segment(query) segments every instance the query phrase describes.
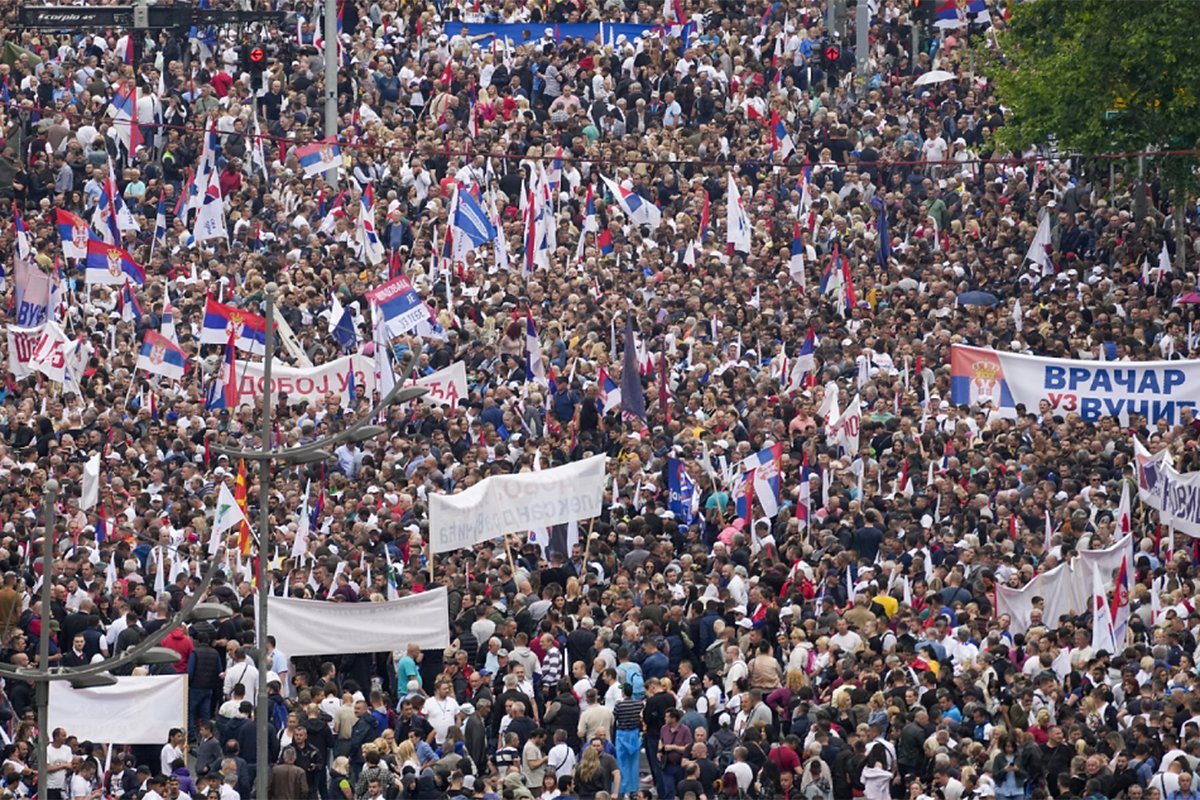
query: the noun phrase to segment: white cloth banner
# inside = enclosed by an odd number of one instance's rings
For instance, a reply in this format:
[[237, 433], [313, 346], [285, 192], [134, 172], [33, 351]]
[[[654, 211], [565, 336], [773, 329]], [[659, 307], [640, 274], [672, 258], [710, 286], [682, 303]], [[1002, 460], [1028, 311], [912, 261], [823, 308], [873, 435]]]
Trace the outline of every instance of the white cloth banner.
[[67, 363], [67, 350], [73, 344], [61, 326], [54, 322], [48, 322], [44, 327], [36, 346], [30, 362], [32, 369], [43, 374], [52, 381], [63, 384], [66, 373]]
[[[281, 393], [287, 393], [289, 406], [307, 401], [311, 404], [321, 400], [330, 392], [340, 395], [344, 404], [349, 397], [350, 368], [353, 363], [355, 397], [371, 397], [375, 391], [376, 381], [374, 362], [371, 357], [360, 355], [351, 355], [308, 368], [299, 368], [284, 366], [277, 361], [273, 363], [271, 381], [273, 402], [277, 402]], [[238, 362], [239, 392], [242, 402], [260, 402], [264, 389], [262, 362]]]
[[7, 328], [7, 335], [9, 358], [9, 370], [17, 381], [34, 374], [33, 362], [33, 355], [46, 325], [42, 325], [32, 328], [25, 328], [10, 324]]
[[590, 518], [600, 514], [605, 480], [606, 455], [599, 455], [584, 460], [540, 471], [490, 477], [455, 495], [435, 494], [430, 496], [430, 540], [432, 552], [436, 554], [473, 546], [508, 533], [528, 531]]
[[1200, 538], [1200, 472], [1180, 473], [1174, 468], [1170, 453], [1165, 449], [1153, 455], [1135, 438], [1135, 459], [1140, 499], [1158, 512], [1160, 523], [1195, 538]]
[[951, 355], [951, 380], [952, 402], [958, 405], [975, 405], [986, 399], [1002, 413], [1014, 414], [1018, 405], [1023, 405], [1027, 413], [1038, 413], [1043, 401], [1057, 414], [1078, 413], [1084, 422], [1095, 422], [1106, 416], [1117, 417], [1122, 425], [1128, 425], [1130, 413], [1145, 416], [1150, 427], [1162, 419], [1172, 426], [1181, 422], [1181, 410], [1186, 407], [1195, 410], [1200, 399], [1200, 360], [1130, 362], [1116, 361], [1105, 362], [1037, 357], [953, 344]]
[[1081, 550], [1078, 557], [1070, 562], [1038, 575], [1023, 587], [1016, 589], [1002, 585], [996, 587], [997, 614], [1009, 614], [1011, 619], [1009, 630], [1013, 634], [1025, 632], [1029, 627], [1029, 620], [1035, 596], [1043, 598], [1043, 623], [1050, 628], [1057, 628], [1059, 617], [1063, 615], [1077, 616], [1086, 612], [1091, 597], [1093, 569], [1098, 570], [1108, 587], [1121, 566], [1122, 560], [1128, 558], [1128, 572], [1133, 575], [1133, 535], [1127, 535], [1110, 547], [1100, 550]]
[[444, 586], [433, 590], [383, 603], [344, 603], [271, 596], [269, 600], [268, 629], [276, 638], [278, 648], [292, 657], [296, 656], [390, 651], [402, 649], [410, 642], [418, 644], [422, 649], [444, 649], [450, 645], [448, 595]]
[[1165, 447], [1153, 455], [1135, 436], [1133, 440], [1137, 473], [1139, 500], [1149, 505], [1156, 510], [1161, 510], [1162, 506], [1161, 490], [1164, 483], [1158, 479], [1165, 467], [1174, 468], [1173, 460], [1169, 450]]
[[416, 379], [415, 385], [419, 387], [426, 387], [430, 390], [423, 399], [429, 402], [448, 406], [452, 409], [457, 408], [461, 398], [467, 397], [467, 381], [465, 364], [461, 361], [455, 363], [450, 366], [425, 377]]
[[171, 728], [186, 729], [187, 696], [185, 675], [160, 676], [121, 676], [115, 685], [74, 690], [66, 681], [53, 681], [50, 685], [48, 722], [51, 730], [61, 727], [80, 740], [107, 743], [160, 745], [166, 741]]

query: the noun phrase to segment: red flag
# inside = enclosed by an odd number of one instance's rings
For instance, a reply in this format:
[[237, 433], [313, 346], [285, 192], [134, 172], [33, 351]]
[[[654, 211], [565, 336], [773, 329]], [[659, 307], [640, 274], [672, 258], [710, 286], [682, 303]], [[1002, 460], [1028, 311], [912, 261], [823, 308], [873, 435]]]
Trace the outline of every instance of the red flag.
[[856, 301], [853, 283], [848, 259], [842, 255], [841, 260], [847, 305], [848, 308], [852, 308], [856, 305]]

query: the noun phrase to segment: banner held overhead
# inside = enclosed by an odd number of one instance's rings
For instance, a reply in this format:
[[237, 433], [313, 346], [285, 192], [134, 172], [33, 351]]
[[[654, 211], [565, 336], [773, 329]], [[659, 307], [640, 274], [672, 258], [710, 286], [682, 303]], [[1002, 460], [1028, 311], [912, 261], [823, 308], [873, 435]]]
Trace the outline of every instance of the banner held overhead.
[[534, 530], [590, 518], [600, 513], [604, 487], [606, 455], [598, 455], [581, 461], [535, 472], [490, 477], [453, 496], [437, 494], [430, 497], [430, 541], [432, 552], [437, 554], [471, 546], [510, 533]]

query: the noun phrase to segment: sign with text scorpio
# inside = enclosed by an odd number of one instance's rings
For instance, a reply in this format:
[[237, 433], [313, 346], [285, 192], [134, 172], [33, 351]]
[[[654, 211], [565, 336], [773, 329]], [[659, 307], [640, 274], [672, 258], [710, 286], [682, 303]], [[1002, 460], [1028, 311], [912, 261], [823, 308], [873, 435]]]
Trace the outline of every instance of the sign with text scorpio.
[[1078, 413], [1085, 422], [1095, 422], [1106, 416], [1117, 417], [1121, 424], [1127, 424], [1131, 414], [1143, 415], [1151, 426], [1161, 419], [1170, 424], [1180, 422], [1183, 408], [1195, 409], [1200, 398], [1200, 361], [1153, 361], [1139, 362], [1089, 361], [1049, 358], [1000, 352], [995, 350], [953, 344], [951, 355], [951, 393], [954, 404], [975, 406], [988, 399], [1001, 413], [1014, 414], [1017, 405], [1023, 405], [1027, 413], [1039, 413], [1043, 402], [1056, 414]]
[[[271, 380], [273, 401], [277, 403], [280, 393], [287, 394], [288, 405], [295, 405], [306, 401], [310, 404], [323, 399], [329, 393], [340, 395], [344, 406], [349, 400], [350, 375], [353, 368], [353, 384], [356, 397], [371, 397], [376, 389], [375, 365], [372, 358], [360, 355], [352, 355], [310, 368], [295, 368], [273, 363]], [[237, 362], [239, 394], [243, 403], [260, 402], [264, 389], [262, 364], [253, 362]]]
[[432, 553], [436, 554], [474, 546], [508, 533], [525, 532], [578, 521], [600, 515], [606, 474], [606, 455], [598, 455], [584, 460], [534, 472], [491, 476], [456, 494], [431, 494], [429, 498], [430, 516], [429, 539]]

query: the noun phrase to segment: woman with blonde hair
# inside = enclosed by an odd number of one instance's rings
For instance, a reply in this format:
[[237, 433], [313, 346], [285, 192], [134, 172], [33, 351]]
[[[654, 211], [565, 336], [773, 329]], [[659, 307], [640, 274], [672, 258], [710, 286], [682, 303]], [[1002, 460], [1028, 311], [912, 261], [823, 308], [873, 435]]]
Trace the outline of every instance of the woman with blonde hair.
[[410, 739], [406, 739], [397, 744], [395, 754], [396, 768], [401, 771], [407, 766], [412, 766], [416, 772], [420, 773], [420, 764], [417, 756], [415, 747]]
[[603, 774], [600, 752], [593, 743], [584, 748], [579, 764], [576, 768], [575, 773], [576, 792], [579, 800], [592, 800], [598, 792], [607, 792], [611, 787], [609, 777]]
[[793, 670], [800, 670], [807, 675], [812, 674], [813, 652], [813, 647], [808, 641], [804, 631], [799, 628], [793, 628], [789, 635], [789, 641], [791, 648], [788, 658], [787, 668], [789, 672]]
[[330, 783], [332, 796], [336, 798], [340, 797], [346, 800], [354, 800], [353, 788], [350, 778], [350, 764], [347, 756], [340, 756], [334, 759], [330, 768]]

